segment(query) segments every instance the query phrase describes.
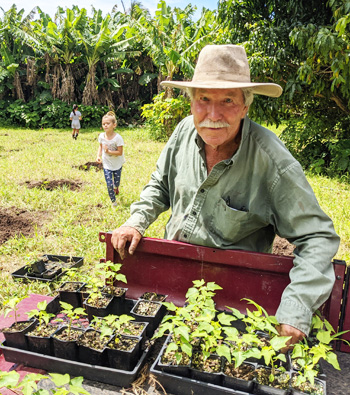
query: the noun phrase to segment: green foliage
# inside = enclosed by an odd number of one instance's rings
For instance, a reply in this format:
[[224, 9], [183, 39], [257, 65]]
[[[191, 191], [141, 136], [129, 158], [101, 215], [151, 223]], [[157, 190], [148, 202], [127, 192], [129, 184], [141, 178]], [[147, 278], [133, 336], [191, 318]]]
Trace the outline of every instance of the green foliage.
[[110, 261], [105, 261], [107, 262], [102, 262], [95, 266], [99, 269], [104, 269], [100, 272], [104, 277], [105, 283], [106, 285], [113, 286], [115, 281], [120, 281], [126, 283], [127, 283], [127, 280], [125, 275], [119, 272], [122, 266], [122, 264], [118, 263], [114, 263]]
[[[6, 372], [0, 371], [0, 388], [6, 388], [16, 393], [20, 393], [24, 395], [64, 395], [73, 394], [78, 395], [80, 394], [85, 395], [89, 395], [90, 393], [82, 387], [83, 377], [70, 378], [69, 374], [61, 374], [51, 373], [48, 375], [30, 373], [26, 375], [21, 380], [19, 372], [14, 371]], [[48, 379], [49, 378], [55, 386], [51, 390], [39, 389], [37, 382], [44, 379]]]
[[[57, 128], [65, 129], [70, 128], [71, 124], [69, 117], [73, 107], [69, 104], [60, 100], [44, 100], [40, 97], [37, 99], [26, 103], [21, 100], [12, 101], [6, 100], [0, 100], [0, 125], [22, 126], [28, 128]], [[109, 107], [100, 105], [79, 105], [79, 110], [82, 114], [81, 128], [100, 128], [103, 115], [109, 111]], [[133, 124], [140, 122], [140, 101], [129, 102], [129, 106], [125, 109], [121, 108], [116, 109], [116, 114], [119, 126], [123, 126]]]
[[18, 307], [19, 302], [27, 297], [27, 295], [25, 295], [21, 297], [17, 296], [4, 301], [3, 306], [4, 304], [4, 315], [5, 319], [12, 311], [14, 313], [15, 323], [17, 323], [18, 322], [19, 314], [18, 315], [19, 305]]
[[[249, 112], [252, 118], [262, 121], [277, 123], [284, 119], [287, 125], [281, 137], [291, 151], [305, 168], [319, 174], [344, 175], [349, 174], [349, 163], [344, 150], [343, 140], [349, 140], [350, 71], [349, 63], [350, 47], [350, 15], [349, 2], [314, 0], [307, 1], [291, 0], [283, 2], [272, 0], [265, 2], [254, 0], [247, 2], [229, 0], [219, 2], [219, 18], [225, 27], [227, 41], [243, 44], [246, 48], [250, 64], [252, 79], [258, 82], [273, 81], [279, 83], [284, 89], [283, 95], [277, 99], [256, 98]], [[345, 141], [345, 151], [349, 144]]]
[[56, 315], [49, 313], [47, 313], [46, 310], [47, 306], [47, 302], [45, 301], [41, 301], [43, 302], [38, 302], [37, 307], [37, 309], [32, 310], [27, 313], [28, 317], [31, 318], [37, 318], [39, 322], [39, 325], [46, 325], [49, 323], [50, 319], [54, 317]]
[[[70, 332], [74, 321], [78, 320], [81, 316], [87, 315], [84, 308], [80, 307], [74, 308], [71, 304], [61, 301], [60, 302], [61, 308], [61, 312], [66, 316], [68, 320], [68, 325], [67, 323], [68, 329], [68, 337], [70, 337]], [[59, 321], [59, 320], [60, 319], [56, 320]]]
[[149, 104], [145, 104], [142, 108], [142, 115], [146, 120], [147, 127], [148, 127], [150, 136], [153, 140], [166, 141], [170, 136], [179, 122], [190, 113], [190, 103], [189, 99], [181, 95], [175, 98], [165, 98], [165, 93], [163, 92], [153, 98], [153, 103]]
[[[336, 333], [333, 327], [326, 319], [322, 318], [318, 310], [313, 316], [312, 321], [311, 334], [311, 339], [304, 339], [294, 346], [291, 356], [292, 363], [299, 371], [295, 382], [298, 386], [306, 382], [314, 384], [314, 379], [319, 373], [320, 368], [319, 363], [321, 359], [325, 360], [335, 368], [335, 369], [340, 370], [339, 364], [337, 359], [337, 355], [333, 352], [333, 343], [339, 339], [343, 334], [350, 331], [345, 331]], [[312, 338], [314, 335], [317, 338]]]

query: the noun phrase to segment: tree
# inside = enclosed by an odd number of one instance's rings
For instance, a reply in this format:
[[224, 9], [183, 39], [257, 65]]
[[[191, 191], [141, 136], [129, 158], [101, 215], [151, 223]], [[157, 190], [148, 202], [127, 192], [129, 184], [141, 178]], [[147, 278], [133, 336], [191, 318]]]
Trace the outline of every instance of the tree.
[[[197, 23], [192, 23], [192, 17], [196, 8], [189, 4], [184, 10], [177, 8], [171, 9], [164, 0], [160, 0], [158, 4], [155, 18], [152, 18], [147, 11], [140, 9], [135, 14], [140, 16], [134, 21], [134, 26], [138, 31], [147, 52], [152, 59], [155, 65], [159, 69], [158, 84], [158, 93], [160, 90], [160, 82], [165, 79], [171, 80], [176, 73], [180, 72], [183, 77], [188, 78], [192, 76], [194, 69], [194, 62], [198, 54], [204, 45], [213, 40], [217, 31], [212, 11], [204, 10], [201, 17]], [[168, 88], [166, 97], [172, 97], [173, 88]], [[137, 4], [133, 7], [137, 10]]]
[[4, 92], [5, 86], [13, 92], [12, 94], [14, 98], [24, 100], [25, 98], [22, 87], [21, 74], [21, 68], [27, 57], [33, 54], [28, 47], [23, 47], [22, 40], [26, 33], [30, 20], [34, 14], [32, 12], [24, 18], [24, 9], [17, 11], [16, 5], [13, 5], [6, 13], [0, 6], [0, 8], [3, 13], [3, 18], [0, 22], [0, 53], [2, 60], [0, 67], [0, 80], [2, 87], [0, 93]]
[[340, 173], [350, 171], [350, 127], [349, 107], [350, 101], [349, 68], [348, 64], [350, 52], [349, 39], [350, 1], [332, 0], [325, 2], [321, 0], [311, 0], [307, 2], [300, 0], [291, 0], [284, 2], [273, 0], [262, 2], [255, 0], [219, 0], [219, 20], [226, 28], [225, 41], [244, 45], [250, 60], [252, 79], [260, 82], [273, 81], [282, 85], [285, 94], [279, 99], [262, 99], [257, 97], [250, 111], [254, 117], [272, 122], [288, 121], [288, 126], [281, 135], [288, 147], [306, 168], [321, 172]]

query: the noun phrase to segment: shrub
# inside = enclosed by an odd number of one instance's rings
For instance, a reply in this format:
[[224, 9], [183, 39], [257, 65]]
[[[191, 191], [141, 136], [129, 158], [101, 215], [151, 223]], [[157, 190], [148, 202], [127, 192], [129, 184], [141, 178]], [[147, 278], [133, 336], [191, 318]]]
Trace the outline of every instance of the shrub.
[[147, 125], [149, 128], [150, 137], [154, 140], [165, 141], [169, 138], [176, 126], [180, 121], [190, 113], [190, 100], [186, 97], [182, 95], [175, 98], [170, 98], [164, 99], [164, 91], [153, 98], [153, 103], [149, 104], [145, 104], [142, 108], [142, 115], [146, 120]]
[[[8, 125], [31, 128], [52, 128], [63, 129], [70, 128], [71, 124], [69, 117], [72, 110], [72, 106], [65, 102], [58, 100], [45, 100], [40, 97], [35, 100], [26, 103], [21, 100], [12, 101], [8, 100], [0, 100], [0, 125], [4, 126]], [[109, 107], [105, 105], [95, 105], [89, 106], [83, 105], [79, 105], [79, 110], [82, 114], [83, 118], [82, 124], [82, 128], [100, 128], [102, 116], [109, 111]], [[136, 101], [128, 103], [128, 108], [120, 108], [115, 110], [118, 120], [118, 126], [125, 126], [140, 123], [140, 110], [141, 102]]]

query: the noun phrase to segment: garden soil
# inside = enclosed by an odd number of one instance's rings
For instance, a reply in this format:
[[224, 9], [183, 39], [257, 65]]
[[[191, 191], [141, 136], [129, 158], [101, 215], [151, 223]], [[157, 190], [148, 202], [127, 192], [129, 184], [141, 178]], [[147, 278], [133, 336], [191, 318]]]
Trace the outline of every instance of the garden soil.
[[34, 213], [19, 209], [15, 207], [8, 208], [0, 208], [0, 245], [4, 243], [9, 239], [21, 235], [25, 236], [29, 236], [34, 233], [35, 227], [40, 226], [48, 219], [50, 213], [42, 212], [36, 212]]
[[43, 189], [50, 191], [52, 191], [56, 189], [65, 187], [71, 190], [76, 191], [74, 190], [79, 190], [82, 185], [82, 182], [78, 181], [70, 180], [67, 179], [53, 180], [50, 181], [46, 179], [42, 181], [26, 181], [23, 185], [30, 189], [34, 188]]
[[79, 166], [74, 166], [76, 167], [80, 170], [89, 171], [91, 169], [95, 169], [95, 171], [99, 171], [103, 169], [103, 167], [102, 163], [96, 162], [88, 162], [84, 164]]

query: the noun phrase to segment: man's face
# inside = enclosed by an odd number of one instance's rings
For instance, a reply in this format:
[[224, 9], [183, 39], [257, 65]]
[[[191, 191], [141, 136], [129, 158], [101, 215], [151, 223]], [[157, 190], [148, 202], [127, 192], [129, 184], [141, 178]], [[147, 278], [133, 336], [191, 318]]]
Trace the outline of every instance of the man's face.
[[196, 89], [191, 104], [191, 111], [193, 115], [196, 129], [198, 133], [206, 144], [216, 149], [220, 146], [224, 147], [231, 144], [239, 132], [241, 121], [245, 116], [249, 108], [244, 105], [244, 98], [241, 89]]

